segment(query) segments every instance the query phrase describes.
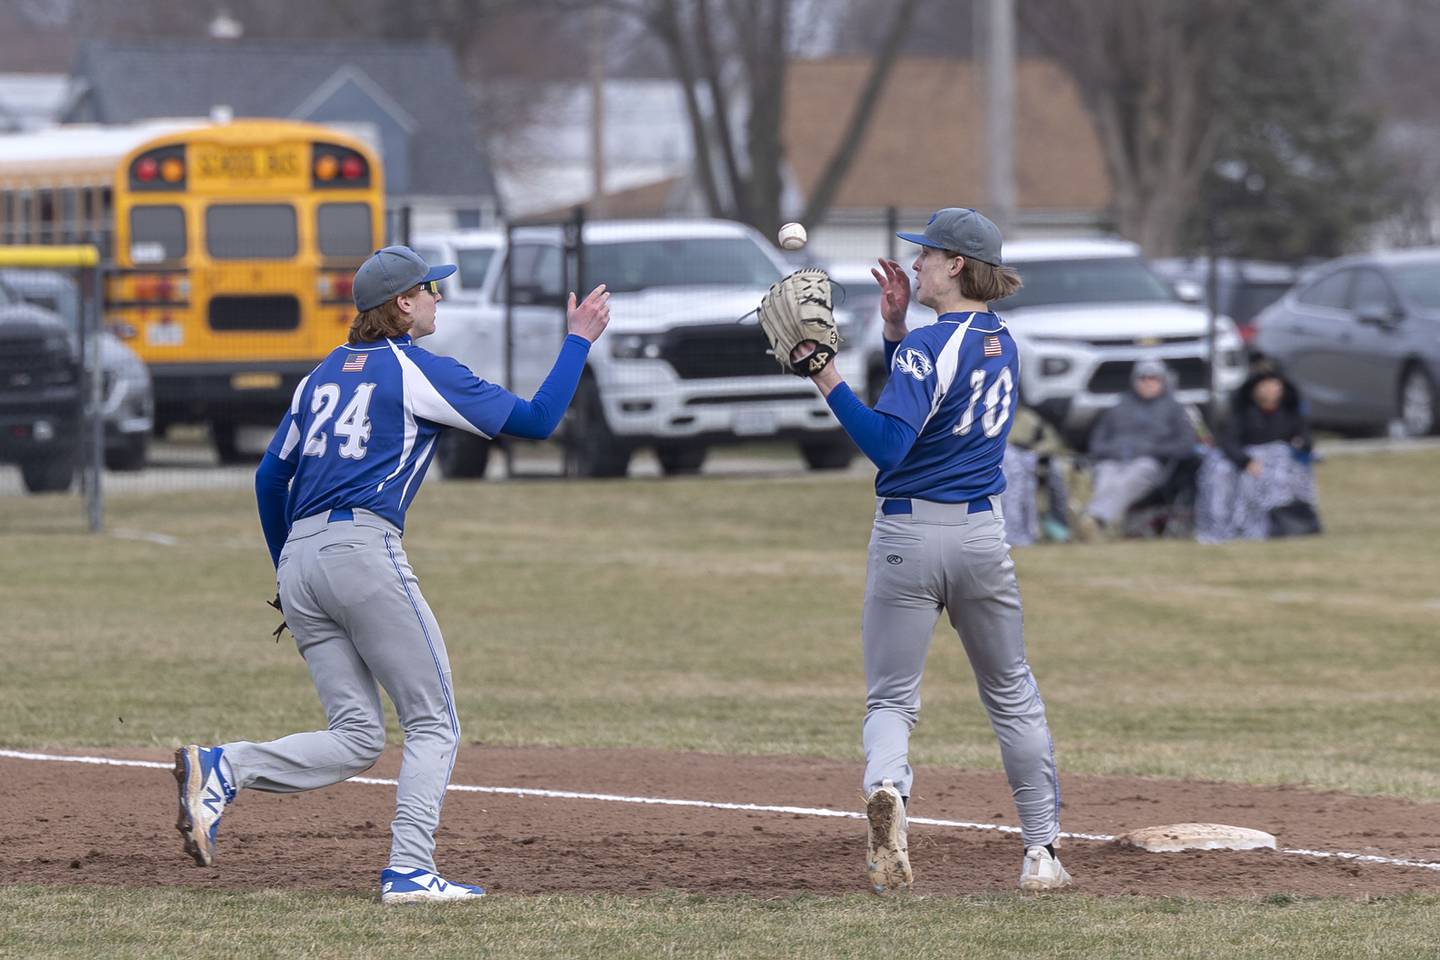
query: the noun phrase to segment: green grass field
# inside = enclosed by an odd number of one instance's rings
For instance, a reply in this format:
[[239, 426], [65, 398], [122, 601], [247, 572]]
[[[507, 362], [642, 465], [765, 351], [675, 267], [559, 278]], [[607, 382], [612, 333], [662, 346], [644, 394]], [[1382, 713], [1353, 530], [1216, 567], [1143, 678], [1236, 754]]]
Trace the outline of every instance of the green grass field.
[[[496, 744], [653, 747], [731, 753], [798, 753], [856, 760], [863, 695], [858, 628], [872, 492], [863, 478], [796, 478], [556, 483], [432, 484], [411, 511], [406, 548], [447, 637], [467, 739]], [[1030, 650], [1065, 771], [1308, 786], [1438, 801], [1440, 591], [1434, 545], [1440, 533], [1440, 451], [1333, 458], [1319, 468], [1326, 536], [1301, 541], [1203, 546], [1187, 542], [1139, 542], [1017, 550]], [[498, 898], [476, 917], [387, 916], [355, 897], [0, 887], [0, 954], [148, 956], [170, 935], [169, 955], [204, 956], [232, 943], [258, 956], [389, 955], [413, 946], [429, 955], [874, 956], [877, 940], [905, 955], [1148, 957], [1196, 956], [1289, 957], [1431, 957], [1440, 896], [1378, 901], [1135, 901], [918, 898], [901, 906], [857, 898], [787, 900]], [[323, 722], [293, 645], [271, 643], [273, 577], [247, 494], [181, 493], [114, 498], [107, 506], [108, 536], [85, 536], [75, 499], [1, 498], [0, 743], [12, 747], [172, 746], [184, 740], [265, 739]], [[942, 629], [930, 658], [917, 762], [994, 769], [999, 761], [960, 645]]]

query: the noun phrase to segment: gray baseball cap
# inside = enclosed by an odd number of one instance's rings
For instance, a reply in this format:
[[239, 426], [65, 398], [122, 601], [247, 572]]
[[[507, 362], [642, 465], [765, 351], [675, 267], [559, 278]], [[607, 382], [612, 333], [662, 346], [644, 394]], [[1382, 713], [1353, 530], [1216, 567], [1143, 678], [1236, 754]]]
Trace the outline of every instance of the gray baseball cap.
[[430, 267], [414, 250], [402, 245], [391, 245], [376, 251], [363, 263], [354, 276], [352, 291], [356, 309], [363, 312], [374, 308], [422, 283], [442, 279], [451, 275], [457, 269], [455, 265], [445, 264]]
[[988, 218], [971, 208], [944, 208], [931, 215], [923, 234], [901, 232], [896, 234], [899, 238], [927, 247], [951, 251], [972, 259], [998, 266], [1003, 262], [1001, 258], [1002, 238], [999, 228]]
[[1136, 362], [1132, 370], [1132, 381], [1148, 376], [1159, 377], [1163, 379], [1168, 379], [1169, 370], [1166, 364], [1160, 359], [1152, 357], [1145, 357]]

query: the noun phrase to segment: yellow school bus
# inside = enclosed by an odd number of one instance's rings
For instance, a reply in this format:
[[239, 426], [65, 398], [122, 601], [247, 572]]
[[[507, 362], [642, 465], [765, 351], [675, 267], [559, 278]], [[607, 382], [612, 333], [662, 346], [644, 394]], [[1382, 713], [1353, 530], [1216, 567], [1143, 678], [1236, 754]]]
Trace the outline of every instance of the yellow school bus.
[[266, 118], [222, 123], [171, 121], [121, 127], [68, 128], [0, 138], [0, 242], [63, 243], [98, 236], [108, 253], [106, 324], [146, 361], [154, 378], [157, 429], [176, 422], [209, 422], [222, 460], [236, 459], [236, 427], [277, 422], [297, 383], [342, 338], [353, 315], [349, 286], [355, 269], [383, 240], [383, 179], [378, 159], [363, 142], [329, 127]]

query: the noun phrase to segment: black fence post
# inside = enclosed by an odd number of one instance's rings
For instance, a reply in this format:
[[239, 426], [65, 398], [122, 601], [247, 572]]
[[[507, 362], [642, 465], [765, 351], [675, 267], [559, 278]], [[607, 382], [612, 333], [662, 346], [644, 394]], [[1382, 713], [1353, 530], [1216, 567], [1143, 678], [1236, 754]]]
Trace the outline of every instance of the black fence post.
[[1211, 429], [1217, 428], [1220, 420], [1220, 406], [1216, 371], [1219, 299], [1218, 256], [1218, 226], [1213, 209], [1206, 219], [1207, 276], [1206, 281], [1207, 321], [1208, 391], [1209, 418]]
[[[504, 294], [503, 319], [503, 356], [504, 386], [513, 391], [516, 387], [514, 375], [514, 271], [513, 267], [514, 253], [514, 224], [507, 220], [505, 224], [505, 240], [502, 265], [502, 287]], [[514, 454], [516, 444], [509, 442], [501, 444], [505, 459], [506, 478], [513, 478], [515, 474]]]
[[103, 265], [99, 257], [99, 237], [93, 234], [88, 239], [96, 257], [95, 263], [80, 273], [82, 292], [88, 279], [89, 296], [82, 295], [82, 304], [89, 301], [81, 316], [82, 346], [85, 375], [87, 417], [85, 423], [89, 429], [86, 465], [89, 528], [92, 533], [99, 533], [103, 524], [102, 478], [104, 465], [103, 380], [101, 368], [100, 332], [103, 326], [104, 305]]

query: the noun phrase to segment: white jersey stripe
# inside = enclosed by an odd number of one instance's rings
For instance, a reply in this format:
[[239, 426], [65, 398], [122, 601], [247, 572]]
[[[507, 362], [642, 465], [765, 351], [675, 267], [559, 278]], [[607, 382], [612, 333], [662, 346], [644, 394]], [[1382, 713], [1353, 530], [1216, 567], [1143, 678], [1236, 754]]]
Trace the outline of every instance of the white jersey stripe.
[[290, 408], [291, 421], [278, 456], [281, 460], [288, 460], [300, 439], [299, 422], [303, 394], [311, 375], [307, 374], [299, 382], [292, 396], [292, 402]]
[[300, 441], [300, 432], [296, 422], [292, 417], [290, 422], [286, 436], [282, 444], [281, 450], [278, 457], [283, 460], [288, 460], [291, 454]]
[[411, 469], [410, 475], [407, 479], [400, 496], [400, 504], [404, 504], [411, 484], [414, 482], [422, 464], [426, 462], [426, 459], [437, 437], [432, 437], [419, 452]]
[[392, 344], [392, 351], [400, 363], [405, 382], [407, 410], [413, 411], [414, 416], [452, 427], [462, 429], [488, 439], [491, 437], [461, 414], [435, 387], [414, 362]]
[[311, 374], [308, 374], [300, 380], [292, 396], [292, 403], [290, 408], [291, 416], [299, 418], [301, 409], [302, 396]]
[[959, 324], [945, 344], [936, 359], [935, 363], [937, 384], [932, 400], [930, 411], [920, 429], [917, 433], [923, 433], [925, 427], [938, 411], [947, 394], [957, 372], [960, 353], [965, 337], [976, 315], [972, 312], [963, 323]]
[[[401, 452], [395, 469], [377, 485], [376, 491], [383, 491], [385, 484], [396, 477], [404, 470], [417, 434], [411, 387], [411, 379], [405, 366], [408, 362], [392, 339], [387, 343], [402, 373], [401, 384], [404, 421]], [[422, 375], [417, 379], [424, 380]]]

